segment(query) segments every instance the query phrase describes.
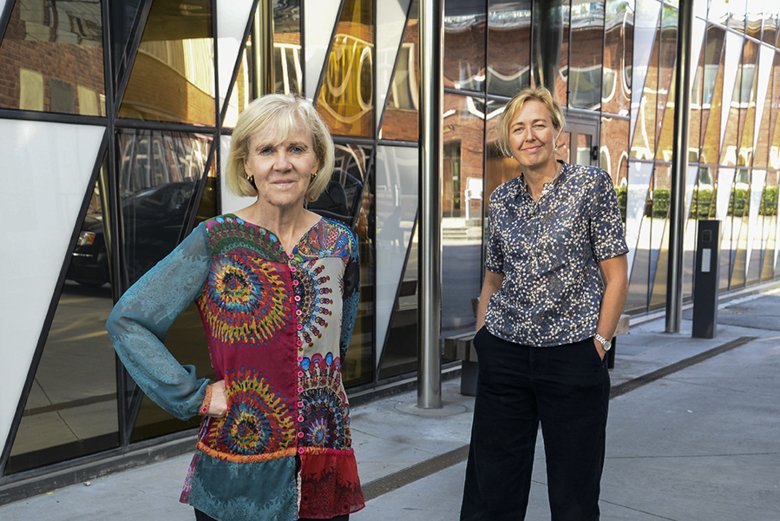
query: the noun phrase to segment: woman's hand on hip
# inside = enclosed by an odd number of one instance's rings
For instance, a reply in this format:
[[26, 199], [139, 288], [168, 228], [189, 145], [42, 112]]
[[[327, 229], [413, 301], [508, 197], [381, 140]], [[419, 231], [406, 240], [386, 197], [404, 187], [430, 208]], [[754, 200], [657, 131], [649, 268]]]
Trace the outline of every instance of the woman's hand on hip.
[[212, 384], [212, 394], [207, 416], [220, 418], [226, 416], [227, 408], [227, 403], [225, 387], [225, 382], [223, 379]]

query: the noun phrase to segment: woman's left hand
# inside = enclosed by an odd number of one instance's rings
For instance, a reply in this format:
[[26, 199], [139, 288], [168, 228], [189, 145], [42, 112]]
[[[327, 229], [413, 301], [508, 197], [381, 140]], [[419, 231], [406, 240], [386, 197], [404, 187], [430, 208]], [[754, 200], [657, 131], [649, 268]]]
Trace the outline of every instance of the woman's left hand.
[[227, 404], [225, 386], [225, 382], [223, 379], [212, 384], [212, 394], [207, 415], [212, 417], [221, 418], [226, 416], [227, 410]]

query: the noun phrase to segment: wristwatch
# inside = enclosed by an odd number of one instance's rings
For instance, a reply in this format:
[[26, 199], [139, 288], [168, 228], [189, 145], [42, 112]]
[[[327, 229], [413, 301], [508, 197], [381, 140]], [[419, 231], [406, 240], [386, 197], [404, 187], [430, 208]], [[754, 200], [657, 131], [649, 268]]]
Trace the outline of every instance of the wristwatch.
[[612, 348], [612, 344], [611, 340], [609, 340], [597, 333], [595, 334], [594, 335], [594, 339], [597, 340], [601, 343], [602, 347], [605, 352], [610, 350]]

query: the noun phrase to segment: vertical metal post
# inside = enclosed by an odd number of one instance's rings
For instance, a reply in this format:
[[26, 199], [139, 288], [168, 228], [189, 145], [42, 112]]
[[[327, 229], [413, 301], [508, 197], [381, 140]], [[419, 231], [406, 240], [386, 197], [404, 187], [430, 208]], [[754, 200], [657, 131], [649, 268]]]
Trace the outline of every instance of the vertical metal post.
[[274, 0], [260, 0], [255, 14], [252, 46], [253, 56], [255, 81], [253, 87], [253, 97], [256, 98], [275, 91], [273, 41], [274, 30], [273, 7]]
[[440, 228], [441, 214], [439, 178], [442, 167], [442, 139], [441, 124], [443, 89], [442, 76], [442, 50], [443, 2], [439, 0], [419, 1], [420, 53], [420, 77], [419, 116], [420, 139], [419, 156], [419, 223], [418, 246], [418, 408], [441, 408], [441, 362], [440, 351], [441, 299], [441, 245]]
[[684, 226], [687, 217], [684, 211], [686, 180], [688, 165], [688, 139], [689, 127], [688, 112], [690, 104], [690, 82], [691, 40], [693, 9], [693, 1], [684, 1], [679, 4], [676, 76], [675, 91], [674, 141], [672, 163], [672, 182], [670, 202], [670, 225], [666, 307], [666, 333], [679, 333], [682, 313], [683, 239]]

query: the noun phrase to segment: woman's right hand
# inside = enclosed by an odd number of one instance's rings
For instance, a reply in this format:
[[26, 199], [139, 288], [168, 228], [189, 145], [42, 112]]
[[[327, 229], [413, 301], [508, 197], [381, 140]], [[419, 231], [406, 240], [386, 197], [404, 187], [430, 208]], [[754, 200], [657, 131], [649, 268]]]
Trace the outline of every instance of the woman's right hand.
[[211, 384], [212, 394], [207, 415], [212, 417], [221, 418], [226, 416], [227, 410], [227, 403], [225, 387], [225, 380], [221, 380]]

